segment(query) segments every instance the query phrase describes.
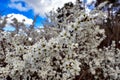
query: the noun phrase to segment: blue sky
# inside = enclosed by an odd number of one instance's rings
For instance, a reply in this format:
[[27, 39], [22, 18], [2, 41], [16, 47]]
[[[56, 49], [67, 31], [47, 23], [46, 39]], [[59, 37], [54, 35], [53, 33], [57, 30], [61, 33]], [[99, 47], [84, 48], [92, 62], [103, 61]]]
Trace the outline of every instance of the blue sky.
[[[68, 2], [72, 1], [71, 2], [75, 3], [76, 0], [0, 0], [0, 14], [3, 16], [12, 15], [17, 16], [14, 18], [18, 18], [18, 20], [25, 18], [26, 18], [27, 21], [28, 19], [28, 23], [26, 21], [26, 25], [27, 24], [30, 24], [34, 17], [34, 15], [38, 14], [40, 15], [37, 20], [36, 25], [37, 26], [39, 27], [42, 26], [42, 22], [44, 22], [46, 18], [45, 19], [45, 14], [52, 10], [55, 10], [59, 7], [63, 7], [64, 3]], [[96, 1], [94, 0], [85, 0], [85, 2], [89, 3], [88, 4], [92, 2], [90, 1]]]
[[[0, 10], [0, 15], [4, 16], [5, 15], [6, 16], [10, 14], [14, 14], [12, 13], [16, 14], [20, 14], [28, 18], [29, 19], [33, 19], [35, 14], [34, 10], [32, 8], [25, 11], [24, 9], [23, 11], [16, 8], [13, 8], [8, 5], [11, 5], [11, 0], [0, 0], [0, 7], [1, 5]], [[37, 18], [37, 21], [36, 26], [42, 26], [42, 22], [46, 19], [44, 17], [40, 16]], [[27, 4], [25, 2], [21, 0], [21, 3], [19, 0], [19, 4], [20, 2], [23, 7]], [[16, 5], [18, 4], [17, 2]], [[14, 1], [15, 1], [16, 0], [14, 0]]]

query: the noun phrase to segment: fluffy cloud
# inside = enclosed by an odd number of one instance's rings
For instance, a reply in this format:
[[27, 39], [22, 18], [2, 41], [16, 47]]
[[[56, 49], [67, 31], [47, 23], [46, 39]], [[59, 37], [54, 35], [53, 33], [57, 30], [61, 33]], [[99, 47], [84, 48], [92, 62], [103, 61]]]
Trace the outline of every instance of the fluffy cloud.
[[89, 5], [92, 3], [95, 3], [97, 1], [95, 0], [87, 0], [86, 4]]
[[11, 0], [11, 2], [8, 6], [11, 8], [16, 9], [20, 11], [26, 11], [30, 10], [29, 4], [28, 6], [26, 3], [25, 5], [24, 0]]
[[[71, 2], [75, 3], [76, 0], [11, 0], [11, 4], [10, 2], [9, 7], [20, 10], [21, 11], [26, 11], [30, 9], [33, 9], [35, 13], [42, 15], [40, 16], [45, 16], [45, 13], [47, 13], [54, 9], [55, 10], [59, 7], [61, 7], [65, 4], [63, 3]], [[24, 2], [27, 4], [23, 5], [23, 3]]]
[[33, 21], [33, 20], [28, 18], [25, 16], [21, 14], [17, 14], [11, 13], [13, 14], [8, 14], [7, 17], [9, 17], [7, 20], [8, 23], [11, 23], [12, 19], [16, 18], [18, 21], [18, 22], [22, 22], [24, 18], [25, 22], [23, 22], [27, 25], [31, 25]]
[[[12, 31], [16, 29], [14, 27], [9, 24], [12, 23], [12, 19], [16, 18], [18, 21], [18, 22], [22, 22], [24, 18], [25, 22], [23, 22], [27, 25], [31, 25], [33, 21], [33, 20], [28, 18], [23, 15], [19, 14], [17, 14], [11, 13], [13, 14], [9, 14], [7, 15], [8, 19], [7, 17], [7, 23], [4, 29], [4, 30], [8, 31]], [[4, 18], [6, 16], [1, 17]]]
[[26, 3], [34, 9], [35, 13], [38, 13], [43, 16], [46, 15], [44, 14], [50, 12], [51, 10], [55, 10], [59, 7], [61, 7], [65, 4], [63, 3], [72, 2], [74, 3], [76, 0], [25, 0]]
[[[50, 12], [51, 10], [55, 10], [59, 7], [63, 7], [64, 4], [68, 2], [73, 2], [74, 3], [77, 1], [75, 0], [11, 0], [11, 4], [9, 4], [9, 7], [18, 9], [18, 10], [22, 11], [26, 11], [30, 9], [33, 9], [36, 14], [39, 14], [44, 17], [46, 13]], [[86, 2], [86, 6], [87, 5], [93, 2], [93, 1], [97, 1], [95, 0], [80, 0]], [[27, 3], [23, 6], [24, 5], [20, 2], [24, 2]]]
[[10, 3], [12, 4], [8, 5], [10, 8], [17, 9], [20, 11], [28, 11], [30, 9], [28, 7], [24, 7], [23, 8], [22, 3], [16, 3], [18, 4], [14, 3]]

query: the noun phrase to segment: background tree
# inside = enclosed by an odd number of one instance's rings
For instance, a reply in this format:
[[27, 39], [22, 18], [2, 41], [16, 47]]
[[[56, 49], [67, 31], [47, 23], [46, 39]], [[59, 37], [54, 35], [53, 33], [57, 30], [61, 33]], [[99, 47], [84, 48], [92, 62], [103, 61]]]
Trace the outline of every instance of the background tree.
[[100, 45], [101, 47], [106, 46], [112, 45], [111, 44], [113, 40], [116, 41], [116, 47], [119, 48], [120, 48], [119, 42], [120, 38], [120, 5], [119, 0], [97, 0], [96, 5], [95, 3], [96, 7], [98, 6], [105, 1], [109, 1], [108, 2], [101, 10], [105, 12], [107, 12], [108, 15], [106, 20], [103, 21], [103, 24], [101, 24], [101, 28], [105, 29], [105, 33], [107, 37], [102, 41]]

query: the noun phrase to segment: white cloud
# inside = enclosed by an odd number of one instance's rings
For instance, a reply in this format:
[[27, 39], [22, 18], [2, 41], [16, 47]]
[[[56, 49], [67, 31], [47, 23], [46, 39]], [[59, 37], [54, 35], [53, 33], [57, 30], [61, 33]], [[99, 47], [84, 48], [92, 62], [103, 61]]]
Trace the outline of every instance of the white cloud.
[[11, 8], [18, 9], [20, 11], [28, 11], [30, 9], [28, 7], [24, 7], [23, 8], [22, 3], [16, 3], [18, 4], [12, 3], [9, 5], [7, 5]]
[[20, 11], [26, 11], [30, 10], [30, 9], [29, 5], [25, 4], [23, 7], [23, 4], [20, 2], [24, 2], [24, 0], [11, 0], [11, 2], [8, 6], [11, 8], [16, 9]]
[[[63, 3], [71, 2], [75, 3], [76, 0], [11, 0], [11, 2], [8, 6], [11, 8], [16, 9], [20, 11], [28, 11], [29, 9], [33, 9], [36, 14], [39, 14], [44, 17], [45, 15], [45, 13], [47, 13], [54, 9], [55, 10], [59, 7], [61, 7], [65, 4]], [[21, 2], [25, 2], [26, 3], [24, 7]]]
[[17, 22], [22, 22], [24, 18], [25, 22], [23, 22], [27, 25], [31, 25], [33, 21], [33, 20], [28, 18], [25, 16], [21, 14], [17, 14], [11, 13], [13, 14], [8, 14], [7, 17], [9, 17], [7, 20], [8, 23], [11, 23], [13, 21], [11, 20], [15, 18], [19, 21]]
[[[16, 18], [18, 21], [18, 22], [22, 22], [24, 18], [25, 22], [24, 21], [25, 25], [31, 25], [33, 21], [33, 20], [28, 18], [25, 16], [21, 14], [16, 14], [12, 13], [12, 14], [5, 15], [9, 18], [7, 18], [7, 23], [4, 29], [6, 31], [12, 31], [16, 29], [14, 27], [9, 24], [12, 23], [12, 19]], [[1, 17], [4, 18], [6, 16]]]
[[[74, 3], [77, 1], [75, 0], [11, 0], [11, 4], [9, 6], [13, 8], [15, 8], [21, 11], [26, 11], [30, 9], [30, 8], [33, 9], [36, 14], [39, 14], [44, 17], [45, 15], [45, 13], [47, 13], [51, 11], [51, 10], [55, 10], [59, 7], [63, 7], [64, 4], [68, 2], [73, 2]], [[86, 6], [87, 5], [93, 2], [93, 1], [97, 1], [95, 0], [87, 0]], [[21, 1], [26, 3], [26, 6], [23, 6], [21, 2]], [[83, 0], [82, 0], [80, 1], [85, 1]], [[17, 4], [15, 3], [18, 2]]]
[[89, 5], [94, 2], [96, 2], [96, 0], [87, 0], [87, 3], [85, 4]]
[[59, 7], [61, 7], [65, 4], [63, 3], [71, 2], [75, 3], [76, 0], [25, 0], [25, 1], [28, 5], [32, 7], [35, 13], [39, 13], [41, 16], [45, 16], [45, 13], [47, 13], [54, 9], [55, 10]]

